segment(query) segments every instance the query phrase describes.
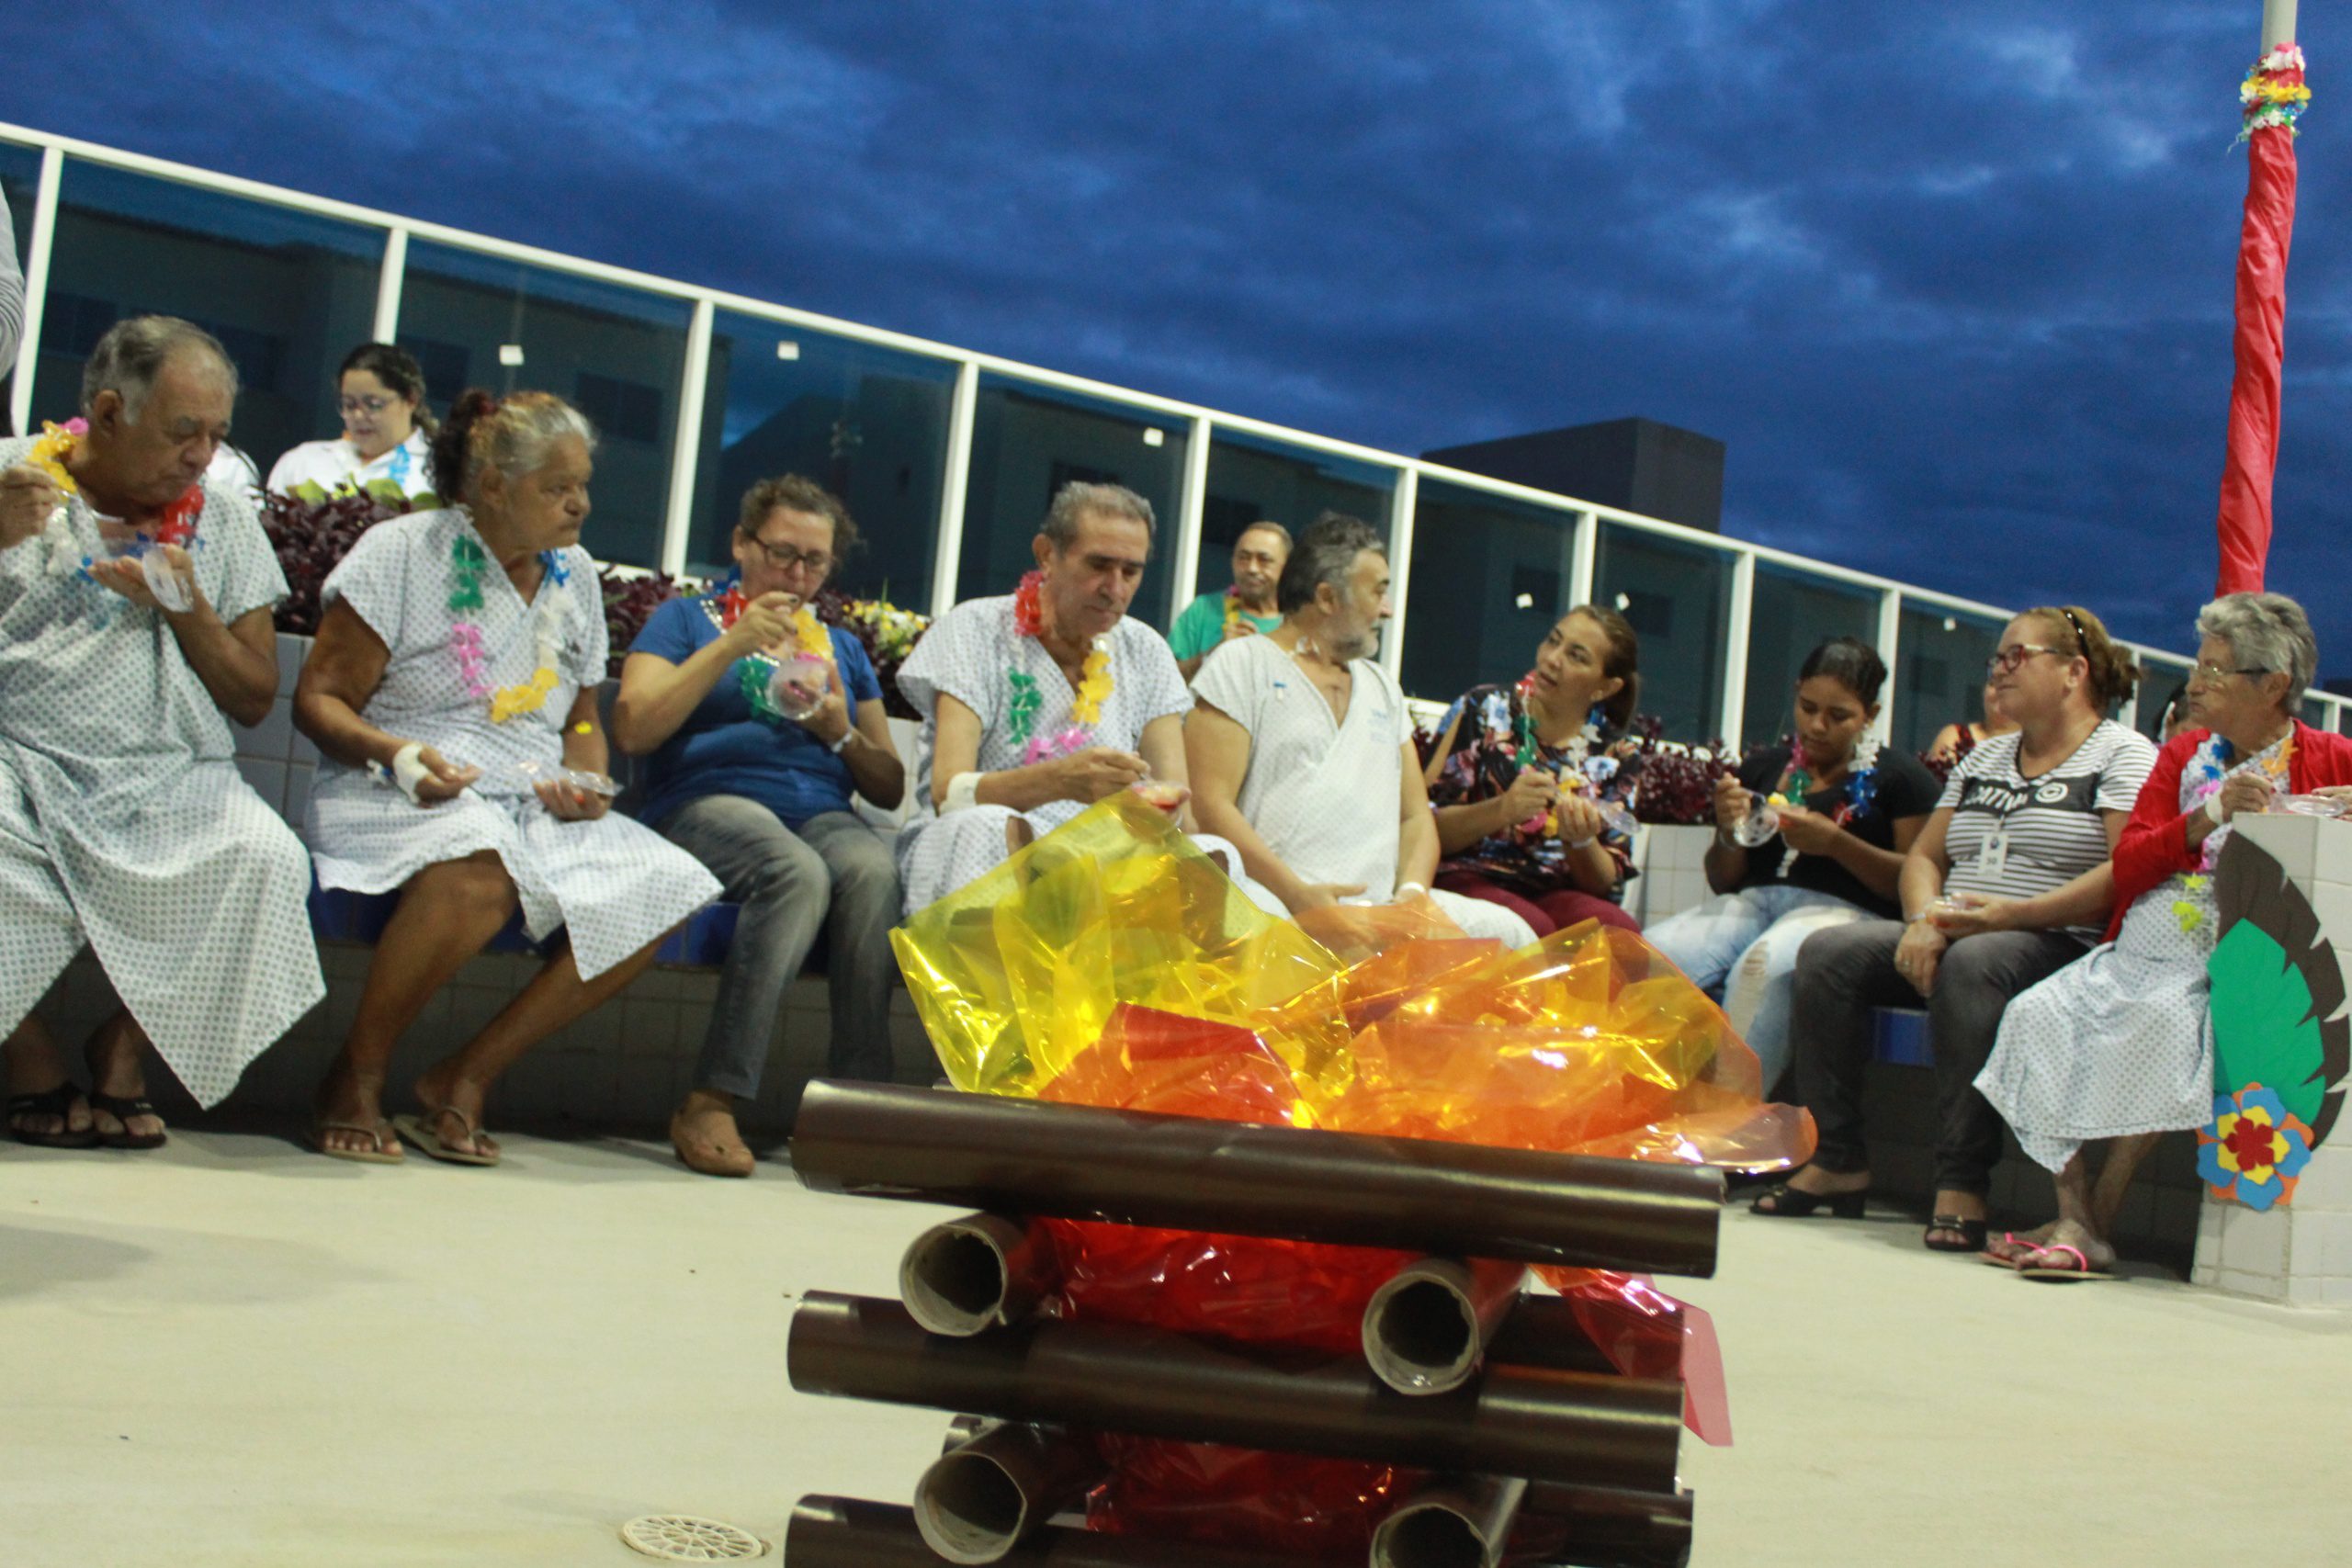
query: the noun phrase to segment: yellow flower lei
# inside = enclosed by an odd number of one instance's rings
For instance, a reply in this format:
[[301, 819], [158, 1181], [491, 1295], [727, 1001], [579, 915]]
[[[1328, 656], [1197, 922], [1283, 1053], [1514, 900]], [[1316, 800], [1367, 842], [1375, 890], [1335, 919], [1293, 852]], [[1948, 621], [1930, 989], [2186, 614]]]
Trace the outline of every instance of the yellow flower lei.
[[1110, 655], [1106, 639], [1096, 639], [1082, 666], [1081, 679], [1072, 703], [1071, 716], [1078, 723], [1090, 726], [1100, 723], [1102, 702], [1112, 694], [1114, 685], [1109, 668]]
[[43, 422], [43, 433], [24, 459], [27, 463], [45, 473], [65, 496], [78, 495], [79, 491], [63, 461], [77, 447], [80, 433], [61, 427], [53, 423]]

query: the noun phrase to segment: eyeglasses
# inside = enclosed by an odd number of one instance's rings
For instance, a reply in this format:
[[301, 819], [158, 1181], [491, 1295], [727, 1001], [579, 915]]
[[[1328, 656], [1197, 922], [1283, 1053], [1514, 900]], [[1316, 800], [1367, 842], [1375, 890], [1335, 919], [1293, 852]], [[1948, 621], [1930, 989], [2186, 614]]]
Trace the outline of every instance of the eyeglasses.
[[781, 572], [788, 572], [804, 564], [811, 570], [820, 576], [826, 573], [832, 563], [829, 553], [821, 550], [802, 551], [788, 546], [774, 545], [753, 536], [748, 541], [762, 551], [772, 567]]
[[399, 400], [381, 395], [339, 398], [337, 406], [341, 413], [347, 416], [363, 412], [371, 415], [382, 412]]
[[2217, 684], [2233, 675], [2258, 676], [2275, 672], [2267, 670], [2257, 668], [2226, 668], [2208, 663], [2199, 663], [2192, 668], [2189, 678], [2191, 683]]
[[2065, 650], [2044, 645], [2020, 643], [2003, 648], [1985, 661], [1984, 669], [1988, 678], [2014, 671], [2031, 655], [2051, 654], [2069, 659], [2078, 656]]

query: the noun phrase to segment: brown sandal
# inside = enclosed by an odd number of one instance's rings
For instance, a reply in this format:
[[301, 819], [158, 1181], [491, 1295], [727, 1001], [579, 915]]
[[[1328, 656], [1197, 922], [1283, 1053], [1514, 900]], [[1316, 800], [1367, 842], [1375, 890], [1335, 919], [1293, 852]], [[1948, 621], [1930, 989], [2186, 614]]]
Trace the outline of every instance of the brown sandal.
[[[448, 1163], [481, 1167], [499, 1165], [502, 1156], [499, 1152], [481, 1152], [481, 1129], [455, 1106], [444, 1106], [420, 1115], [403, 1115], [394, 1119], [393, 1125], [399, 1136], [432, 1158]], [[475, 1146], [469, 1149], [457, 1147], [444, 1141], [437, 1131], [444, 1118], [456, 1117], [465, 1140]]]

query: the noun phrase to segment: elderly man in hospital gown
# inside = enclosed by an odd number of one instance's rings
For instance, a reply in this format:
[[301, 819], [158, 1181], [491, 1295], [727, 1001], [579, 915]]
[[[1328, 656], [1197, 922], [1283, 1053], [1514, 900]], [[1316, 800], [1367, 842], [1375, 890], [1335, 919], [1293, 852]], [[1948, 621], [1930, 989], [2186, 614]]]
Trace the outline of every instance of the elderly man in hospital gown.
[[1520, 946], [1534, 940], [1525, 921], [1500, 906], [1429, 888], [1441, 852], [1403, 695], [1394, 679], [1371, 659], [1381, 622], [1389, 615], [1389, 568], [1382, 537], [1361, 520], [1328, 513], [1303, 533], [1283, 569], [1276, 595], [1283, 624], [1272, 633], [1227, 641], [1210, 655], [1193, 682], [1196, 704], [1185, 723], [1185, 742], [1195, 809], [1203, 828], [1233, 842], [1250, 878], [1272, 891], [1294, 916], [1339, 903], [1373, 905], [1427, 896], [1465, 933]]
[[[6, 1030], [9, 1130], [23, 1142], [153, 1148], [165, 1134], [146, 1097], [141, 1061], [149, 1041], [201, 1104], [223, 1099], [246, 1066], [320, 998], [324, 990], [305, 908], [310, 860], [297, 838], [238, 773], [226, 716], [250, 726], [268, 714], [279, 680], [271, 611], [288, 589], [267, 539], [242, 491], [212, 489], [202, 477], [228, 432], [238, 379], [219, 343], [186, 321], [145, 316], [117, 323], [92, 351], [84, 376], [81, 419], [35, 438], [0, 441], [0, 1030]], [[90, 1091], [78, 1090], [33, 1008], [84, 946], [92, 948], [123, 1006], [87, 1042]]]

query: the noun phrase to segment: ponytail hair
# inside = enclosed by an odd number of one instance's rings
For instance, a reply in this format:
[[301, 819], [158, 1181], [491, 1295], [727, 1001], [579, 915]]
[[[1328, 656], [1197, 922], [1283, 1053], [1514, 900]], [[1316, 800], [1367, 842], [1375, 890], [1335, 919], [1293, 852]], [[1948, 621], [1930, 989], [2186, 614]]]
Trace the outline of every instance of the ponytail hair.
[[417, 360], [406, 351], [392, 344], [370, 343], [356, 346], [345, 357], [336, 372], [338, 391], [342, 376], [356, 370], [371, 375], [394, 394], [413, 404], [413, 422], [430, 440], [436, 434], [439, 423], [428, 405], [424, 378]]
[[1600, 628], [1608, 646], [1602, 660], [1603, 675], [1622, 681], [1619, 690], [1601, 704], [1603, 737], [1613, 740], [1630, 729], [1638, 705], [1640, 689], [1638, 637], [1629, 622], [1615, 610], [1589, 604], [1572, 608], [1564, 619], [1581, 615], [1591, 620]]
[[593, 454], [597, 445], [596, 434], [586, 418], [559, 397], [541, 391], [515, 392], [502, 400], [479, 388], [461, 392], [432, 439], [431, 457], [435, 492], [449, 503], [475, 502], [482, 471], [493, 466], [511, 479], [542, 466], [555, 443], [566, 436], [578, 436]]
[[2103, 623], [2090, 609], [2080, 605], [2037, 606], [2022, 613], [2044, 623], [2052, 645], [2068, 657], [2083, 657], [2088, 665], [2090, 692], [2094, 705], [2102, 714], [2131, 697], [2140, 679], [2137, 660], [2113, 641]]
[[1888, 671], [1875, 649], [1856, 637], [1846, 636], [1825, 641], [1811, 651], [1803, 663], [1798, 675], [1799, 682], [1824, 675], [1839, 682], [1869, 707], [1876, 704]]

